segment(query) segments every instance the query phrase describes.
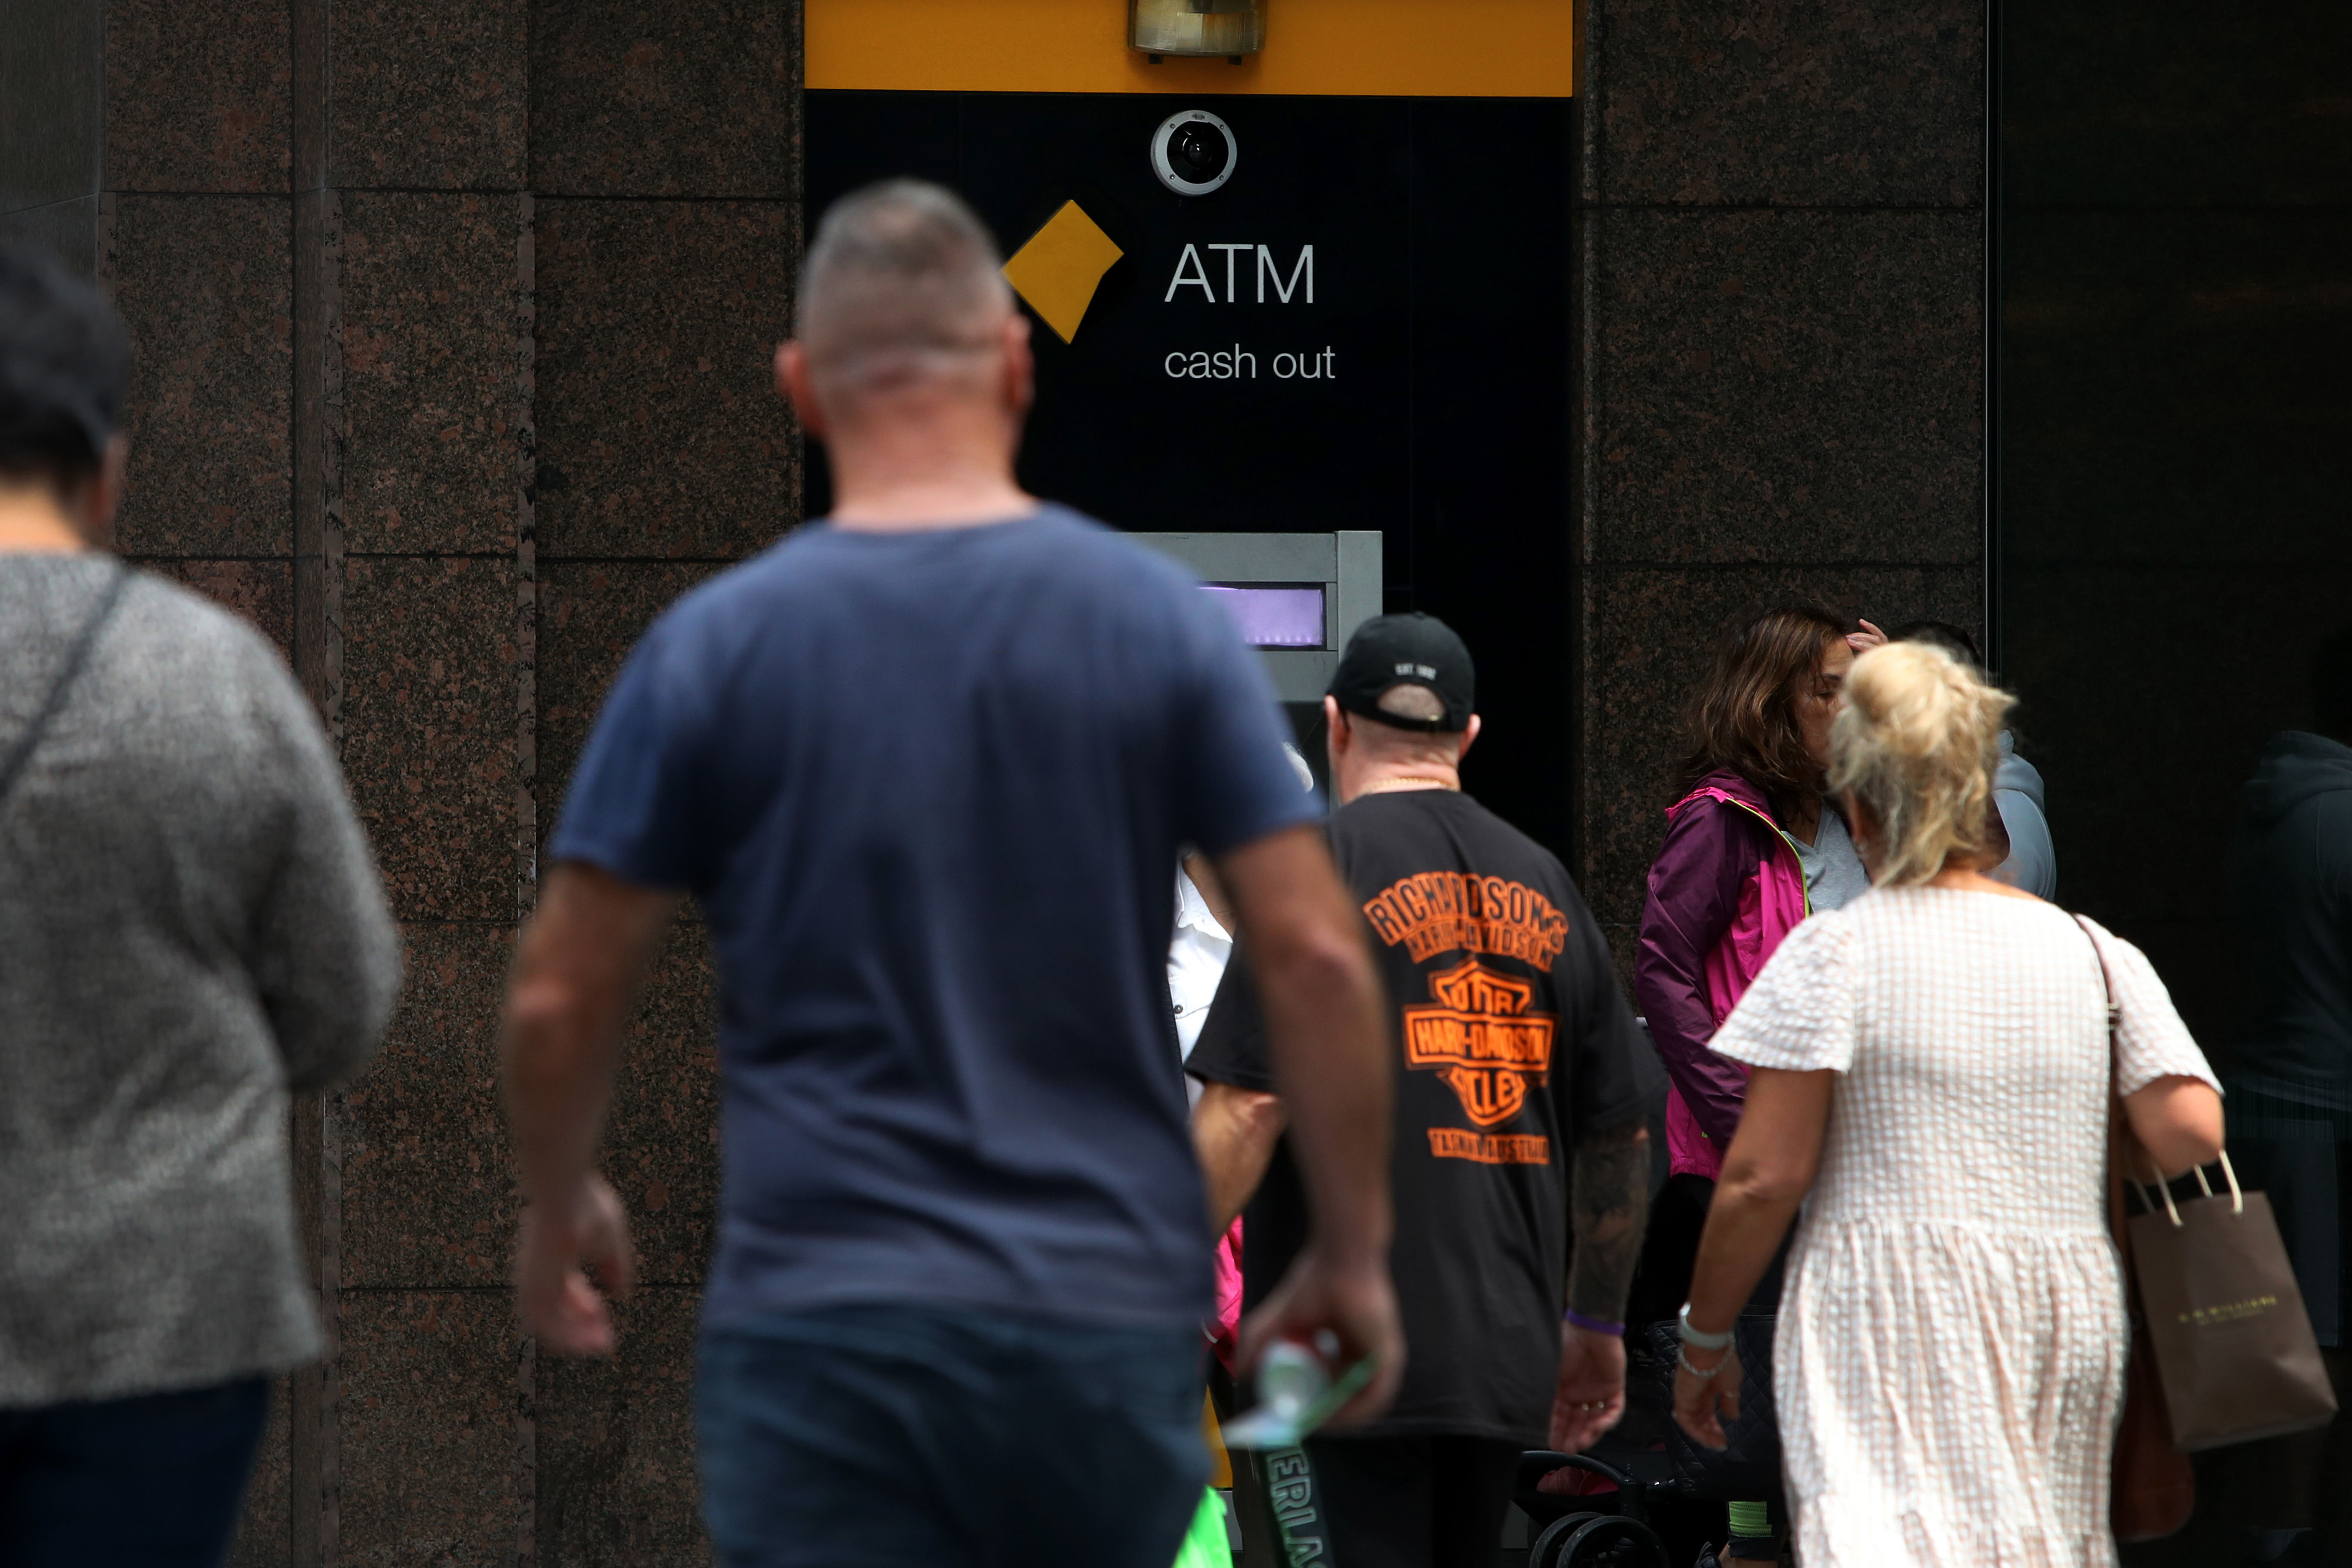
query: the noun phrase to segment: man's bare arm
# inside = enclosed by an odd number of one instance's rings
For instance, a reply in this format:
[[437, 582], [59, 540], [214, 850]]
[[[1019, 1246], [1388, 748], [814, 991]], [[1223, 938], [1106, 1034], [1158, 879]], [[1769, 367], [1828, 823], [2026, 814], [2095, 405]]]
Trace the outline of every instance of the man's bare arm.
[[1260, 1184], [1286, 1121], [1281, 1100], [1276, 1095], [1209, 1082], [1193, 1111], [1192, 1131], [1206, 1184], [1212, 1235], [1223, 1236]]
[[501, 1045], [502, 1078], [525, 1203], [516, 1270], [520, 1307], [527, 1328], [565, 1354], [610, 1354], [614, 1342], [609, 1316], [580, 1265], [593, 1262], [606, 1288], [625, 1293], [633, 1274], [625, 1219], [617, 1197], [594, 1172], [594, 1157], [616, 1072], [621, 1036], [656, 944], [677, 908], [677, 895], [634, 887], [589, 866], [566, 863], [553, 868], [536, 915], [523, 933], [506, 1008]]
[[1317, 828], [1304, 826], [1278, 832], [1216, 859], [1257, 978], [1273, 1065], [1313, 1220], [1308, 1244], [1290, 1273], [1244, 1327], [1242, 1355], [1248, 1365], [1272, 1336], [1308, 1338], [1327, 1328], [1339, 1337], [1343, 1359], [1376, 1355], [1380, 1369], [1372, 1384], [1341, 1414], [1348, 1420], [1369, 1419], [1390, 1403], [1401, 1378], [1405, 1347], [1387, 1259], [1393, 1221], [1389, 1184], [1392, 1083], [1381, 984], [1364, 940], [1362, 920]]
[[1622, 1322], [1645, 1232], [1651, 1159], [1647, 1125], [1636, 1121], [1580, 1139], [1573, 1161], [1571, 1206], [1574, 1248], [1567, 1288], [1567, 1306], [1581, 1316], [1607, 1322]]

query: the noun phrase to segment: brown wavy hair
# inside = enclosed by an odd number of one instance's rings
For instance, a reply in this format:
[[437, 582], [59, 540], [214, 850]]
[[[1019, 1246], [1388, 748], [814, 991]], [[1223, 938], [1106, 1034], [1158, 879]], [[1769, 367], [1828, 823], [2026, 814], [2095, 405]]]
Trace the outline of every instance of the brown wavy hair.
[[1719, 647], [1712, 671], [1695, 694], [1686, 714], [1691, 743], [1678, 773], [1678, 798], [1711, 773], [1728, 771], [1747, 780], [1764, 794], [1776, 816], [1786, 823], [1802, 802], [1824, 792], [1822, 771], [1806, 752], [1792, 706], [1799, 683], [1818, 670], [1825, 645], [1854, 629], [1851, 624], [1816, 603], [1800, 603], [1771, 609], [1755, 617]]

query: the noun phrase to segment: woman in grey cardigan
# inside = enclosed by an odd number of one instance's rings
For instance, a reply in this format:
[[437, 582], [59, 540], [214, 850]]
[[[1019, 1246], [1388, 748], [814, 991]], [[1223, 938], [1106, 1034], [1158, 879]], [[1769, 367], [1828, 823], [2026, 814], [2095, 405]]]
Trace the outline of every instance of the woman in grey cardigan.
[[287, 1142], [289, 1092], [345, 1080], [373, 1051], [397, 992], [398, 948], [379, 885], [322, 728], [274, 648], [238, 618], [105, 553], [125, 448], [117, 426], [128, 354], [119, 321], [95, 294], [34, 253], [0, 249], [0, 1563], [215, 1564], [225, 1550], [267, 1408], [266, 1377], [317, 1355], [320, 1336], [299, 1273]]

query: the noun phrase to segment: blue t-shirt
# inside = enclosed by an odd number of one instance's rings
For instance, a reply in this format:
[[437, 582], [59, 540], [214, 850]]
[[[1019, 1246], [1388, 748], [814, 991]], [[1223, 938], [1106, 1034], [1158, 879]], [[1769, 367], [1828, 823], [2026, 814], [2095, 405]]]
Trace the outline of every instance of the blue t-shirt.
[[1221, 853], [1317, 815], [1282, 751], [1279, 710], [1265, 675], [1219, 605], [1171, 563], [1071, 511], [1049, 508], [1014, 522], [903, 533], [811, 527], [686, 596], [651, 628], [619, 676], [578, 767], [551, 853], [643, 886], [691, 890], [711, 927], [720, 976], [723, 1156], [720, 1231], [705, 1306], [714, 1323], [828, 1303], [926, 1300], [1138, 1325], [1198, 1320], [1210, 1305], [1210, 1245], [1165, 978], [1179, 845]]

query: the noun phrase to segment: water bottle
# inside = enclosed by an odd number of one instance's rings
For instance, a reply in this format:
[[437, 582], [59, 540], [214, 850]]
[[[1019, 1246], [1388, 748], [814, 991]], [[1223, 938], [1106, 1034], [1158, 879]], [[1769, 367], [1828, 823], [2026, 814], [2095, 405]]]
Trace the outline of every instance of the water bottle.
[[1332, 1380], [1326, 1361], [1316, 1349], [1297, 1340], [1284, 1338], [1270, 1345], [1261, 1359], [1255, 1378], [1259, 1405], [1276, 1421], [1294, 1427], [1300, 1425], [1308, 1410], [1328, 1391]]
[[[1254, 1377], [1258, 1400], [1255, 1408], [1224, 1428], [1224, 1439], [1229, 1448], [1275, 1448], [1294, 1447], [1349, 1394], [1350, 1388], [1335, 1389], [1330, 1365], [1341, 1351], [1337, 1338], [1327, 1330], [1318, 1333], [1313, 1343], [1287, 1338], [1276, 1341], [1261, 1357]], [[1351, 1371], [1348, 1383], [1359, 1388], [1370, 1373], [1369, 1359]]]

